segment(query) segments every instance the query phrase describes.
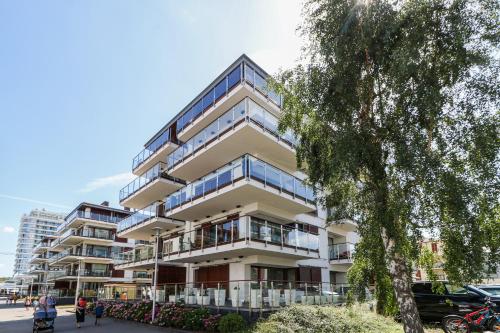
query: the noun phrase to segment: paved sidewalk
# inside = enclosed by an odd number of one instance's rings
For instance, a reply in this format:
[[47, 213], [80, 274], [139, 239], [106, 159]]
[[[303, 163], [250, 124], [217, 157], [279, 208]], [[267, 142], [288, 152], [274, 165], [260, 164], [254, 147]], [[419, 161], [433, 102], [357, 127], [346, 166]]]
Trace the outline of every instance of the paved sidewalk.
[[[94, 316], [87, 316], [86, 321], [80, 329], [76, 329], [75, 314], [68, 311], [68, 307], [65, 308], [58, 308], [58, 317], [55, 322], [55, 332], [74, 333], [78, 332], [107, 333], [135, 333], [139, 332], [154, 333], [160, 332], [167, 333], [187, 333], [188, 331], [177, 330], [168, 328], [157, 327], [149, 325], [126, 321], [116, 320], [107, 318], [103, 318], [99, 326], [94, 326]], [[25, 308], [0, 306], [0, 333], [28, 333], [32, 332], [32, 311], [26, 311]]]

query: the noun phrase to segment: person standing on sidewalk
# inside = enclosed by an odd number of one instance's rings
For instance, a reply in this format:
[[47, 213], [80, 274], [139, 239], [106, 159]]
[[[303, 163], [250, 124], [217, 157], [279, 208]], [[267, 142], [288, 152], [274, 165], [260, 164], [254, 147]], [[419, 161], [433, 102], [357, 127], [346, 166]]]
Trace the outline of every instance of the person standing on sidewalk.
[[77, 328], [80, 328], [82, 323], [85, 321], [85, 314], [87, 303], [85, 298], [84, 297], [80, 297], [78, 300], [76, 308], [76, 324]]

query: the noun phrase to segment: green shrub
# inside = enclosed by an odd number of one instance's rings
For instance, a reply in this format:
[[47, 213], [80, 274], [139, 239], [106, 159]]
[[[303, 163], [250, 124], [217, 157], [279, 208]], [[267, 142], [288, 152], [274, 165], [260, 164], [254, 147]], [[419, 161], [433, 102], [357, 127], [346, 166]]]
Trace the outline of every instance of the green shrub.
[[205, 308], [199, 308], [194, 310], [185, 312], [183, 317], [184, 329], [194, 330], [198, 331], [204, 329], [204, 324], [203, 326], [204, 319], [209, 318], [210, 314], [209, 310]]
[[359, 305], [348, 307], [316, 306], [294, 305], [273, 314], [266, 320], [259, 322], [253, 331], [255, 333], [314, 333], [318, 332], [325, 333], [370, 333], [374, 332], [383, 333], [403, 333], [402, 326], [398, 324], [389, 318], [378, 315]]
[[230, 313], [221, 317], [220, 322], [219, 320], [218, 328], [219, 332], [224, 333], [230, 333], [242, 331], [246, 329], [246, 323], [242, 316], [238, 314], [234, 313]]

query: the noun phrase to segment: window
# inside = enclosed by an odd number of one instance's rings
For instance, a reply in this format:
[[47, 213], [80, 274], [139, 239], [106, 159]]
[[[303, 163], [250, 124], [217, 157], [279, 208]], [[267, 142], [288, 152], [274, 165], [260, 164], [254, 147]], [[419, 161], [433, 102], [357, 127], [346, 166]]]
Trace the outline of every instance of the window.
[[431, 243], [431, 248], [433, 253], [437, 253], [438, 251], [438, 247], [437, 243], [433, 243], [435, 242]]
[[448, 292], [449, 293], [455, 295], [465, 295], [468, 293], [466, 289], [464, 287], [455, 285], [447, 284], [445, 285]]

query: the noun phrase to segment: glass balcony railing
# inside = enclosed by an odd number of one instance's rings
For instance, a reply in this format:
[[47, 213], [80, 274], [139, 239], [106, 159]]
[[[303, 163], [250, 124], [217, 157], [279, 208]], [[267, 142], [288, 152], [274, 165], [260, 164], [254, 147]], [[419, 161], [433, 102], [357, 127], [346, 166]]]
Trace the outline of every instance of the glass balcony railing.
[[194, 200], [208, 194], [242, 179], [253, 179], [261, 182], [268, 186], [275, 188], [300, 200], [308, 204], [315, 204], [315, 197], [313, 189], [307, 185], [301, 180], [269, 164], [250, 155], [245, 155], [237, 159], [220, 168], [208, 175], [188, 185], [173, 193], [165, 198], [165, 211], [169, 211], [183, 204]]
[[329, 245], [329, 259], [332, 260], [351, 260], [353, 259], [353, 255], [355, 251], [355, 244], [349, 243], [341, 243], [339, 244], [333, 244]]
[[120, 222], [117, 227], [117, 232], [122, 232], [128, 229], [145, 222], [153, 218], [162, 217], [166, 217], [164, 213], [164, 205], [160, 202], [156, 202], [144, 208], [135, 212], [131, 215]]
[[223, 78], [208, 92], [193, 103], [193, 106], [183, 113], [183, 115], [179, 117], [176, 123], [176, 128], [178, 134], [186, 127], [199, 117], [220, 99], [228, 94], [237, 84], [241, 83], [241, 64]]
[[70, 229], [61, 235], [61, 241], [63, 241], [67, 238], [72, 236], [81, 237], [100, 239], [107, 240], [114, 240], [114, 235], [110, 230], [102, 229]]
[[296, 248], [317, 252], [319, 248], [319, 239], [317, 227], [301, 224], [290, 223], [282, 224], [269, 221], [251, 216], [242, 216], [237, 218], [216, 223], [190, 231], [164, 241], [163, 250], [165, 256], [179, 253], [187, 251], [200, 250], [206, 248], [243, 241], [253, 241], [276, 245], [281, 247]]
[[81, 218], [93, 220], [103, 222], [113, 223], [117, 223], [124, 217], [106, 215], [97, 213], [82, 211], [76, 210], [78, 211], [74, 211], [71, 215], [66, 218], [64, 223], [60, 224], [57, 229], [57, 232], [59, 232], [67, 227], [71, 222], [77, 218]]
[[183, 184], [186, 184], [183, 180], [167, 175], [166, 170], [166, 164], [162, 162], [159, 162], [140, 176], [136, 178], [130, 183], [120, 190], [119, 197], [120, 202], [126, 199], [131, 196], [144, 187], [155, 180], [162, 178]]
[[77, 269], [73, 270], [71, 270], [63, 271], [63, 273], [59, 273], [59, 276], [74, 276], [74, 277], [79, 275], [85, 277], [110, 277], [111, 275], [111, 271], [107, 269], [103, 270], [104, 269], [93, 269], [95, 270], [81, 269], [79, 270]]
[[251, 66], [245, 63], [244, 74], [245, 81], [249, 83], [265, 96], [267, 97], [278, 106], [281, 107], [282, 105], [282, 97], [278, 94], [271, 90], [268, 86], [266, 78], [260, 74]]
[[91, 250], [87, 249], [86, 251], [78, 250], [75, 251], [71, 250], [66, 250], [61, 252], [54, 255], [49, 258], [49, 263], [52, 263], [65, 257], [72, 256], [82, 257], [107, 258], [111, 259], [113, 258], [112, 254], [107, 251], [101, 250]]
[[167, 157], [167, 166], [169, 170], [187, 158], [193, 155], [220, 136], [236, 126], [243, 121], [252, 122], [274, 136], [279, 140], [284, 142], [293, 148], [297, 145], [296, 139], [290, 129], [282, 135], [278, 130], [279, 119], [249, 98], [245, 98], [225, 113], [184, 143]]
[[138, 154], [133, 158], [132, 169], [134, 170], [142, 164], [161, 148], [171, 141], [170, 128], [169, 128], [145, 148]]
[[152, 274], [145, 272], [140, 272], [134, 271], [133, 274], [133, 278], [136, 279], [150, 279], [152, 278]]
[[[138, 262], [146, 261], [155, 259], [154, 258], [154, 246], [152, 245], [140, 249], [136, 249], [122, 254], [124, 255], [123, 262], [119, 264], [130, 264]], [[158, 254], [158, 258], [160, 259], [162, 258], [162, 254], [160, 251]]]

